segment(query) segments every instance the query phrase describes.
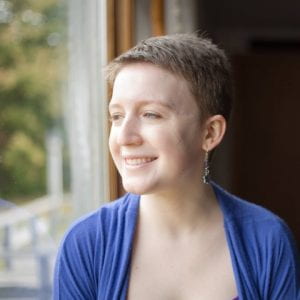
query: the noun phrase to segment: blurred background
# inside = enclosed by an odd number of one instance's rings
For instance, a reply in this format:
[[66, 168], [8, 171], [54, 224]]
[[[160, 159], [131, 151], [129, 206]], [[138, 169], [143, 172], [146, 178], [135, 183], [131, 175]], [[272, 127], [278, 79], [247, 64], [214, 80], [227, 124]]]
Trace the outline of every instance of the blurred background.
[[300, 245], [300, 207], [297, 189], [300, 171], [300, 144], [299, 131], [300, 91], [299, 87], [300, 67], [300, 2], [295, 0], [285, 1], [267, 1], [164, 0], [0, 0], [0, 299], [50, 299], [54, 258], [60, 241], [67, 228], [74, 219], [123, 194], [120, 180], [108, 154], [107, 143], [109, 127], [107, 119], [107, 104], [110, 92], [105, 84], [103, 68], [109, 61], [142, 39], [152, 36], [165, 34], [200, 31], [226, 50], [232, 61], [236, 90], [234, 110], [225, 140], [217, 151], [212, 165], [213, 179], [231, 192], [248, 200], [263, 205], [283, 218], [289, 225]]

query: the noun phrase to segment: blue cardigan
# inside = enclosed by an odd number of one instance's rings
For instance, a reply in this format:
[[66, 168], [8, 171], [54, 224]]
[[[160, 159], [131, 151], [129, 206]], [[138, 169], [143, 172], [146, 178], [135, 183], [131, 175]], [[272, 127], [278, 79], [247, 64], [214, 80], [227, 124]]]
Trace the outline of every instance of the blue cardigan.
[[[71, 228], [65, 236], [61, 244], [57, 258], [54, 277], [54, 299], [67, 300], [87, 300], [91, 299], [106, 300], [125, 300], [127, 293], [132, 245], [137, 217], [140, 196], [132, 194], [127, 194], [118, 200], [105, 205], [95, 212], [78, 220]], [[240, 199], [228, 193], [214, 183], [212, 185], [224, 215], [224, 226], [228, 245], [230, 252], [239, 299], [250, 300], [300, 300], [300, 273], [299, 258], [294, 240], [286, 224], [274, 214], [263, 208]]]

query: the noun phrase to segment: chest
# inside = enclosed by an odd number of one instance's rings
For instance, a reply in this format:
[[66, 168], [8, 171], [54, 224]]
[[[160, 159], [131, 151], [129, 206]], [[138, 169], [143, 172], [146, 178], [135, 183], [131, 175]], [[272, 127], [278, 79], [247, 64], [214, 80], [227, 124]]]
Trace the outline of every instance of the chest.
[[207, 299], [230, 300], [236, 297], [237, 293], [235, 283], [229, 251], [226, 243], [225, 234], [221, 231], [215, 236], [202, 239], [192, 239], [173, 243], [153, 238], [151, 239], [145, 239], [138, 234], [135, 242], [132, 256], [129, 285], [127, 300], [148, 299], [164, 300], [168, 299], [172, 300]]

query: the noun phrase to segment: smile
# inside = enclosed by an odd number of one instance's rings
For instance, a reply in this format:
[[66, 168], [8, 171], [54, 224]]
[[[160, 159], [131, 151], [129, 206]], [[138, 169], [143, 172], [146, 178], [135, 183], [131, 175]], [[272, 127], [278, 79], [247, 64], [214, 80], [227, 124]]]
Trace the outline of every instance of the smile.
[[151, 162], [157, 159], [156, 157], [147, 157], [143, 158], [125, 158], [125, 161], [126, 165], [131, 166], [137, 166], [146, 164]]

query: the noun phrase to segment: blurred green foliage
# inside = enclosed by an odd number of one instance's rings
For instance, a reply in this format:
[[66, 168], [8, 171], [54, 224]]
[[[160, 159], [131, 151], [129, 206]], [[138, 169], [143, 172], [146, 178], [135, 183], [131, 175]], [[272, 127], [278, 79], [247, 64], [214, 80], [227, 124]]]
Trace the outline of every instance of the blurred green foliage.
[[48, 130], [61, 125], [61, 107], [62, 89], [66, 75], [66, 31], [67, 27], [66, 4], [63, 0], [0, 0], [0, 198], [5, 198], [11, 200], [37, 196], [46, 193], [46, 163], [45, 138]]

